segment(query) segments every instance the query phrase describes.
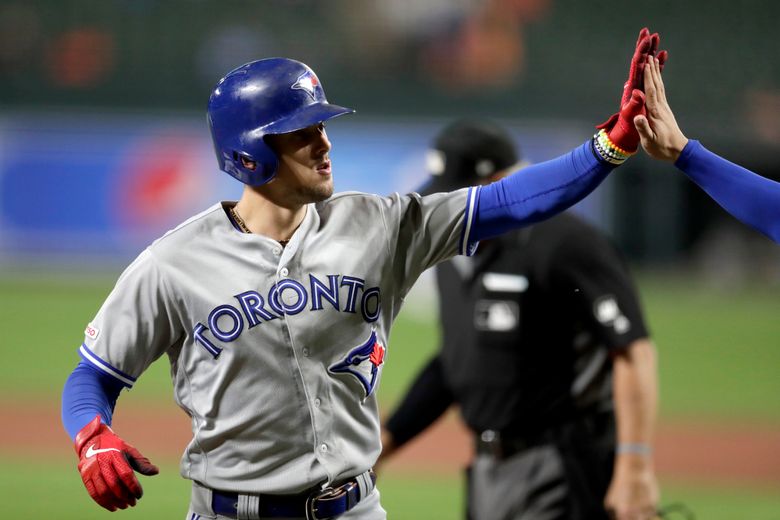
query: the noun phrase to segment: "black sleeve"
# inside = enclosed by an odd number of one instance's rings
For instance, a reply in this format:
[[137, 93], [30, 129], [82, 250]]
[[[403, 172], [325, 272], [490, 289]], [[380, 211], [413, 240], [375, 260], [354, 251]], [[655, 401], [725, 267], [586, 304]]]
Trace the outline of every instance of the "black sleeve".
[[423, 431], [440, 417], [454, 401], [453, 396], [444, 379], [444, 374], [441, 359], [437, 355], [421, 371], [402, 400], [400, 405], [386, 422], [385, 427], [393, 436], [394, 441], [399, 447]]
[[607, 237], [588, 224], [569, 231], [560, 241], [553, 256], [552, 279], [559, 280], [557, 288], [573, 296], [575, 304], [589, 329], [593, 331], [608, 349], [614, 350], [626, 347], [635, 340], [648, 337], [649, 333], [644, 318], [638, 293], [623, 257]]

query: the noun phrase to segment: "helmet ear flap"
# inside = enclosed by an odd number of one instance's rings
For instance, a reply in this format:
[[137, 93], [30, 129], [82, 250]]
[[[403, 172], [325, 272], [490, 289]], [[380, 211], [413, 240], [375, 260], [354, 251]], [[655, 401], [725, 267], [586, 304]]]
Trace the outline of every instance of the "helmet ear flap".
[[275, 154], [270, 148], [266, 146], [262, 149], [258, 147], [253, 154], [233, 149], [230, 155], [230, 160], [225, 160], [224, 165], [221, 169], [245, 184], [252, 185], [261, 185], [266, 183], [273, 179], [276, 175], [278, 167], [278, 159]]

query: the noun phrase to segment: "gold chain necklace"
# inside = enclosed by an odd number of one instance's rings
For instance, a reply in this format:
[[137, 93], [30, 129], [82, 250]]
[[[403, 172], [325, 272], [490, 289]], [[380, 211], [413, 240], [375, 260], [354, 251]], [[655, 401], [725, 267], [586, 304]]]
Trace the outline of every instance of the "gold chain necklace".
[[248, 227], [244, 221], [235, 209], [235, 205], [229, 208], [231, 216], [242, 232], [247, 233], [251, 233]]
[[[231, 216], [242, 232], [247, 233], [251, 233], [251, 231], [246, 224], [242, 218], [238, 213], [234, 205], [229, 208]], [[290, 239], [283, 240], [277, 241], [284, 247], [289, 243]]]

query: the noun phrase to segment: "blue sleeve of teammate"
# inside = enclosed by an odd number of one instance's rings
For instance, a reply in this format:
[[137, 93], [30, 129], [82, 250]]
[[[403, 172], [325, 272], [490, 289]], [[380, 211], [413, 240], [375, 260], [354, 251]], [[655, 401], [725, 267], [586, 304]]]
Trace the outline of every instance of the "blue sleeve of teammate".
[[560, 157], [530, 166], [492, 184], [485, 186], [480, 189], [475, 222], [469, 238], [472, 243], [499, 235], [509, 230], [531, 224], [553, 216], [578, 202], [598, 186], [615, 166], [597, 157], [591, 139], [581, 146]]
[[110, 426], [115, 404], [121, 390], [124, 386], [121, 382], [97, 369], [84, 361], [81, 361], [68, 378], [63, 389], [61, 414], [64, 427], [73, 440], [81, 429], [94, 418], [96, 414], [100, 414], [102, 422]]
[[758, 175], [711, 152], [695, 140], [690, 140], [674, 165], [681, 170], [721, 206], [739, 220], [766, 235], [776, 242], [780, 242], [780, 183]]

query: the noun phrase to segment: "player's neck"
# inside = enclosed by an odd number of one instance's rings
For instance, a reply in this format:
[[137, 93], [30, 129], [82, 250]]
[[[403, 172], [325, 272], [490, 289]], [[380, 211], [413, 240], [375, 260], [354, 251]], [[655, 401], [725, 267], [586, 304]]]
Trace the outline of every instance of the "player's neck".
[[305, 217], [306, 211], [306, 205], [298, 205], [291, 207], [280, 206], [267, 198], [250, 189], [246, 189], [235, 208], [246, 226], [252, 233], [260, 234], [281, 242], [289, 239]]

